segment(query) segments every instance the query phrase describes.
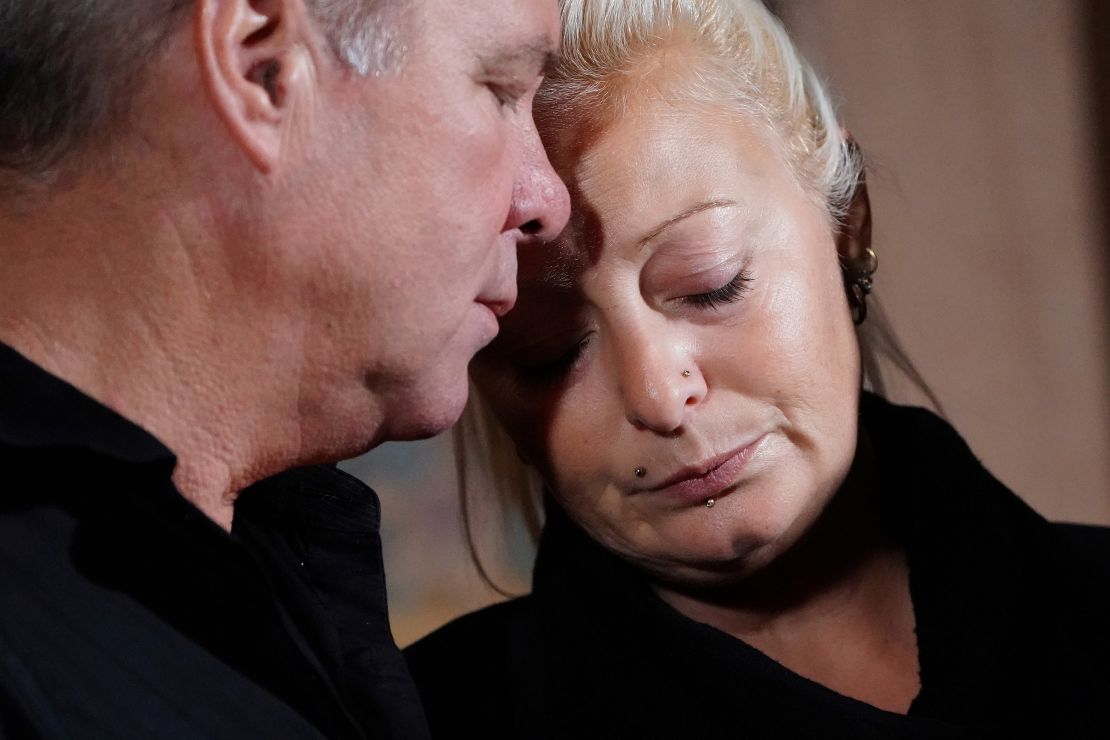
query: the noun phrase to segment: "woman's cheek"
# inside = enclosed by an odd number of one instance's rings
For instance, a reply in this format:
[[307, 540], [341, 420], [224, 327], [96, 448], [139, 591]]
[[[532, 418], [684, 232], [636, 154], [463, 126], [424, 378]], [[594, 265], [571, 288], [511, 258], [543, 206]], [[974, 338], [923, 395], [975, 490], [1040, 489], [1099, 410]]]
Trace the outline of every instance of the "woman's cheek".
[[554, 416], [546, 442], [549, 469], [559, 488], [570, 493], [592, 487], [592, 482], [604, 478], [604, 473], [609, 467], [605, 458], [605, 451], [611, 449], [618, 430], [605, 428], [603, 406], [595, 399], [573, 391], [567, 393], [561, 400], [559, 409]]
[[764, 306], [764, 333], [771, 338], [786, 354], [794, 354], [799, 347], [804, 346], [812, 329], [814, 319], [812, 315], [805, 288], [805, 281], [798, 272], [786, 271], [776, 277], [773, 284], [766, 286], [767, 296]]

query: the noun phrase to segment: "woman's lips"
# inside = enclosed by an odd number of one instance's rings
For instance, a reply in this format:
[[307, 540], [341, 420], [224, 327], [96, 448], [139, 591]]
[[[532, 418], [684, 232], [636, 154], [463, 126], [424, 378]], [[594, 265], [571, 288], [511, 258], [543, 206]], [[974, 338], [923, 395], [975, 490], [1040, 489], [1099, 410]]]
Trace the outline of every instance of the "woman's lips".
[[696, 465], [684, 468], [655, 487], [639, 490], [646, 493], [657, 493], [699, 503], [707, 499], [719, 497], [725, 490], [737, 483], [742, 472], [766, 435], [762, 435], [755, 440], [729, 452]]

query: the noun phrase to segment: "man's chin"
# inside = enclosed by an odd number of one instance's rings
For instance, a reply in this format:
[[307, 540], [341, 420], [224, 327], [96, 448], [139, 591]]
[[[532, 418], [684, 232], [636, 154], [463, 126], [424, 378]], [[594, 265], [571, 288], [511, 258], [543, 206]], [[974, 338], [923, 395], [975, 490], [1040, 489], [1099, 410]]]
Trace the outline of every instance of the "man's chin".
[[464, 374], [460, 382], [439, 384], [436, 388], [424, 388], [417, 392], [411, 393], [392, 407], [391, 418], [387, 419], [387, 441], [409, 441], [429, 438], [445, 432], [459, 420], [467, 401], [468, 386]]

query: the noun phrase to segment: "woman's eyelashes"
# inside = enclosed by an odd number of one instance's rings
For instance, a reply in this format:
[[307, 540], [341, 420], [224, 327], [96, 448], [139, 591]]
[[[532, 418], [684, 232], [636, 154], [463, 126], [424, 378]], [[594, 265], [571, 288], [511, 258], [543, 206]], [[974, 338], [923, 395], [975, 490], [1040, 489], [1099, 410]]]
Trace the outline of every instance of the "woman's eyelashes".
[[[566, 350], [550, 359], [520, 366], [518, 372], [520, 379], [526, 383], [538, 386], [550, 385], [563, 380], [577, 364], [591, 340], [592, 333], [588, 333], [574, 343]], [[716, 309], [738, 301], [751, 290], [754, 277], [747, 269], [743, 269], [727, 283], [719, 288], [707, 292], [683, 296], [677, 299], [683, 304], [698, 309]]]
[[519, 372], [522, 379], [530, 383], [540, 385], [555, 382], [565, 377], [578, 361], [590, 340], [590, 335], [586, 335], [577, 341], [567, 350], [552, 360], [522, 367]]
[[708, 292], [683, 296], [679, 300], [686, 305], [701, 309], [716, 309], [722, 306], [734, 303], [742, 298], [745, 294], [751, 290], [754, 276], [744, 268], [735, 277], [723, 286]]

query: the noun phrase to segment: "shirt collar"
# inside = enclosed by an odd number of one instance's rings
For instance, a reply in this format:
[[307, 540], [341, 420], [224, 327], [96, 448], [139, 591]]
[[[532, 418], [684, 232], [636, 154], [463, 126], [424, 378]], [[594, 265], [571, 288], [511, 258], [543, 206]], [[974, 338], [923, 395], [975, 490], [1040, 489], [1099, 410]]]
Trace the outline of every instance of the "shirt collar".
[[80, 391], [65, 381], [49, 373], [6, 344], [0, 342], [0, 445], [18, 449], [31, 450], [46, 448], [80, 449], [127, 464], [165, 464], [171, 472], [176, 461], [172, 452], [148, 432]]

